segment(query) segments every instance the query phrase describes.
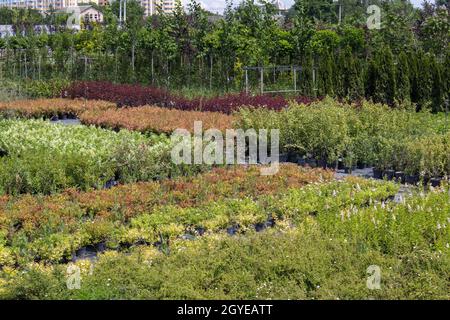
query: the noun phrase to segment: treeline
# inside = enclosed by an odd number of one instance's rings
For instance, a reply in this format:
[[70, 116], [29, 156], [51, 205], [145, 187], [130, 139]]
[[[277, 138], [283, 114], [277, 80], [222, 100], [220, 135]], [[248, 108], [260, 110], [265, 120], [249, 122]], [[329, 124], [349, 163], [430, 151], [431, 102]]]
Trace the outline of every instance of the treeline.
[[[184, 10], [178, 1], [174, 13], [169, 15], [163, 13], [144, 19], [142, 9], [137, 2], [129, 1], [127, 8], [127, 21], [122, 24], [118, 21], [119, 10], [117, 1], [103, 9], [105, 20], [103, 24], [90, 24], [86, 31], [76, 32], [69, 30], [61, 22], [55, 34], [35, 34], [31, 31], [26, 34], [0, 39], [1, 57], [0, 63], [2, 75], [11, 79], [38, 79], [63, 78], [71, 80], [97, 80], [124, 83], [136, 83], [171, 88], [191, 87], [219, 91], [241, 91], [245, 89], [245, 66], [299, 65], [303, 68], [297, 74], [297, 87], [303, 96], [331, 96], [353, 100], [364, 98], [393, 105], [398, 101], [410, 100], [422, 107], [431, 103], [434, 110], [442, 110], [450, 88], [450, 38], [449, 8], [447, 2], [425, 3], [421, 9], [414, 8], [408, 0], [379, 0], [370, 2], [381, 7], [381, 29], [367, 29], [367, 3], [357, 0], [343, 0], [340, 24], [337, 5], [330, 0], [297, 0], [288, 13], [280, 12], [268, 1], [245, 0], [236, 8], [229, 2], [222, 17], [205, 11], [195, 0], [191, 0]], [[274, 70], [263, 74], [265, 86], [272, 90], [292, 89], [294, 72]], [[250, 90], [259, 91], [260, 73], [251, 70], [248, 74]]]

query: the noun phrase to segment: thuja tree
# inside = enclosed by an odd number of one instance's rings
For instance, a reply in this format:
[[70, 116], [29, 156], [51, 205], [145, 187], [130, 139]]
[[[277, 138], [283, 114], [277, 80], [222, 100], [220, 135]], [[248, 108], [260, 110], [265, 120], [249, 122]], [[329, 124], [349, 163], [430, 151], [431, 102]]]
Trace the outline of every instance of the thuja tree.
[[348, 46], [343, 50], [341, 50], [338, 60], [337, 68], [338, 78], [336, 90], [337, 94], [340, 98], [346, 98], [352, 100], [360, 98], [364, 93], [361, 72], [358, 67], [358, 64], [352, 52], [351, 48]]
[[443, 107], [446, 87], [444, 81], [442, 73], [442, 67], [438, 64], [434, 58], [431, 58], [430, 69], [432, 85], [431, 95], [432, 97], [432, 108], [433, 112], [443, 111]]
[[311, 51], [306, 51], [302, 58], [301, 63], [302, 68], [300, 74], [300, 88], [303, 95], [309, 96], [313, 96], [316, 94], [315, 89], [315, 85], [313, 77], [314, 67], [313, 59]]
[[411, 99], [410, 71], [408, 60], [408, 56], [403, 51], [398, 57], [396, 68], [396, 99], [400, 101], [406, 101]]
[[395, 100], [396, 85], [395, 68], [392, 52], [389, 47], [385, 47], [375, 52], [373, 57], [370, 61], [368, 69], [368, 73], [366, 87], [366, 95], [371, 98], [376, 102], [386, 103], [392, 105]]
[[418, 103], [420, 99], [419, 93], [420, 93], [418, 89], [420, 84], [419, 81], [419, 77], [420, 77], [418, 68], [418, 59], [417, 55], [413, 52], [410, 52], [407, 54], [408, 58], [409, 80], [410, 84], [410, 97], [412, 102], [414, 103]]
[[447, 100], [450, 100], [450, 50], [446, 53], [445, 60], [443, 66], [443, 74], [444, 80], [443, 78], [444, 83], [444, 86]]
[[318, 63], [318, 96], [334, 96], [334, 69], [335, 71], [334, 61], [331, 56], [328, 52], [325, 52], [320, 55]]
[[431, 70], [432, 60], [429, 55], [422, 52], [418, 52], [416, 63], [417, 69], [417, 75], [416, 73], [417, 81], [417, 87], [415, 88], [416, 92], [416, 101], [419, 108], [425, 107], [431, 99], [433, 81], [432, 76], [430, 70]]

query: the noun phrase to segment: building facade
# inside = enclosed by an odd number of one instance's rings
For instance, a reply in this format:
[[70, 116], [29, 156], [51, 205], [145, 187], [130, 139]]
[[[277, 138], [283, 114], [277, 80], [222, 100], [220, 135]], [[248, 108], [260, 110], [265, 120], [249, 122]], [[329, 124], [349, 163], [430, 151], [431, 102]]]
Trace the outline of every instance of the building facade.
[[37, 10], [43, 13], [47, 11], [51, 8], [58, 10], [62, 9], [66, 7], [66, 0], [0, 0], [0, 7], [19, 8], [28, 8]]
[[[0, 0], [0, 7], [19, 8], [28, 8], [35, 9], [43, 13], [51, 9], [59, 10], [64, 9], [68, 7], [73, 7], [80, 6], [84, 4], [93, 3], [101, 6], [107, 4], [109, 0]], [[166, 13], [170, 13], [173, 11], [175, 4], [175, 0], [139, 0], [146, 16], [150, 16], [158, 13], [159, 6], [162, 10], [162, 11]]]
[[169, 13], [173, 12], [175, 5], [175, 1], [173, 0], [140, 0], [141, 5], [144, 9], [144, 12], [145, 16], [150, 16], [158, 13], [158, 8], [160, 7], [164, 13]]

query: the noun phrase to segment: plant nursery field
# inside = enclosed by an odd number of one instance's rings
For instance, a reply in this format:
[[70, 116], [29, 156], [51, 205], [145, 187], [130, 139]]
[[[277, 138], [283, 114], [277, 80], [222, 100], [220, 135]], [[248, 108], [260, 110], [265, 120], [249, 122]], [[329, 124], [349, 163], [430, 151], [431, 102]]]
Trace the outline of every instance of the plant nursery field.
[[[283, 100], [284, 107], [263, 107], [268, 102], [234, 106], [235, 97], [223, 97], [220, 103], [208, 101], [204, 106], [220, 105], [224, 107], [188, 107], [180, 102], [175, 105], [162, 104], [152, 96], [163, 99], [165, 92], [136, 87], [91, 83], [87, 97], [75, 83], [67, 95], [77, 99], [20, 100], [0, 103], [0, 298], [5, 299], [450, 299], [450, 189], [447, 179], [450, 172], [450, 134], [445, 115], [414, 110], [406, 105], [395, 109], [363, 101], [357, 104], [341, 103], [329, 98], [318, 101]], [[178, 128], [192, 129], [193, 121], [203, 121], [203, 129], [279, 129], [282, 165], [276, 175], [260, 175], [260, 165], [176, 165], [171, 160], [171, 132]], [[351, 176], [337, 179], [336, 170], [350, 171], [365, 167], [375, 168], [371, 178]], [[374, 289], [368, 285], [369, 269], [375, 266], [381, 271], [380, 286]], [[79, 119], [80, 125], [65, 125], [54, 121], [68, 118]], [[78, 288], [70, 287], [74, 269], [79, 271]], [[131, 89], [137, 102], [123, 101]]]

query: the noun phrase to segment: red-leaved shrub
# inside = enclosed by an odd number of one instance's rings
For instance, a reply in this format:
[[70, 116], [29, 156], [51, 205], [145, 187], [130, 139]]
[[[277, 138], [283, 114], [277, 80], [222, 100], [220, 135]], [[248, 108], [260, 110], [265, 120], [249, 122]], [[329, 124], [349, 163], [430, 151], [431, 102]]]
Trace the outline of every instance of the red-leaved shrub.
[[[284, 108], [288, 105], [288, 99], [281, 96], [261, 95], [254, 96], [244, 93], [232, 94], [211, 98], [201, 98], [187, 99], [183, 97], [171, 94], [168, 90], [159, 88], [125, 84], [115, 84], [107, 82], [90, 82], [76, 82], [72, 84], [63, 92], [63, 96], [73, 98], [81, 98], [110, 101], [115, 103], [120, 107], [124, 106], [133, 107], [148, 105], [154, 105], [162, 107], [173, 108], [181, 110], [196, 111], [211, 111], [229, 114], [243, 106], [252, 107], [263, 107], [274, 110], [280, 110]], [[299, 96], [291, 99], [299, 103], [308, 104], [312, 102], [311, 98]]]

